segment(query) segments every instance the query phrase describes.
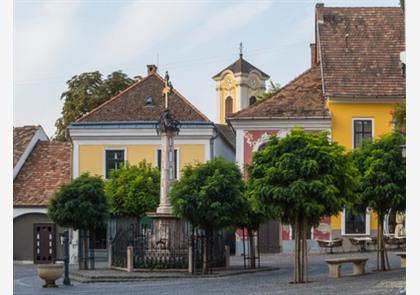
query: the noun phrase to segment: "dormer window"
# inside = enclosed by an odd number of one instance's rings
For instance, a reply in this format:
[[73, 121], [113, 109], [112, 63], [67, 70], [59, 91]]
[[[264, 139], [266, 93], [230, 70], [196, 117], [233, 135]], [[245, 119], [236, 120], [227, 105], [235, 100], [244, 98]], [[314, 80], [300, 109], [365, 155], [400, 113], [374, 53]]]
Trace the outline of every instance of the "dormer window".
[[149, 106], [154, 106], [154, 100], [153, 96], [148, 96], [146, 100], [146, 104], [144, 105], [151, 107]]

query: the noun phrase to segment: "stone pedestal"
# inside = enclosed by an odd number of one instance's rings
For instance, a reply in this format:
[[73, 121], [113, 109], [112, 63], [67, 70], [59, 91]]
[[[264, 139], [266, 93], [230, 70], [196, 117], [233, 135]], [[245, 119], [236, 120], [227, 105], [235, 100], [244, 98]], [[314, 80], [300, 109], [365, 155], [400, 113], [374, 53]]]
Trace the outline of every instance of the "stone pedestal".
[[174, 250], [179, 251], [183, 249], [188, 252], [188, 233], [183, 231], [187, 230], [184, 224], [185, 222], [180, 219], [169, 213], [149, 213], [146, 215], [152, 219], [153, 227], [152, 243], [152, 247], [151, 251], [155, 250], [158, 251], [167, 250], [169, 255], [169, 253]]

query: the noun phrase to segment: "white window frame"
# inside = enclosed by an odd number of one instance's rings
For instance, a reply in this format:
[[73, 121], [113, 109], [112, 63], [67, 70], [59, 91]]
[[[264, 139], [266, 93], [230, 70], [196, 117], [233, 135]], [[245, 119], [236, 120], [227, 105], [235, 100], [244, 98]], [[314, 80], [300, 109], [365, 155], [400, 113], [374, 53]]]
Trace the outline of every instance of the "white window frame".
[[346, 233], [345, 230], [345, 225], [346, 209], [344, 208], [341, 214], [341, 235], [344, 236], [370, 236], [371, 232], [371, 215], [366, 209], [365, 218], [366, 222], [365, 227], [365, 232], [364, 234], [358, 233]]
[[126, 147], [118, 146], [113, 147], [107, 146], [109, 147], [104, 147], [103, 152], [103, 177], [106, 181], [107, 180], [110, 178], [106, 178], [106, 152], [112, 150], [117, 150], [124, 151], [124, 167], [127, 163], [127, 159], [128, 157], [127, 152], [127, 148]]
[[[174, 147], [174, 151], [177, 151], [177, 159], [176, 168], [177, 176], [176, 180], [179, 180], [180, 178], [180, 154], [179, 147]], [[162, 150], [161, 147], [156, 147], [155, 150], [155, 167], [158, 167], [158, 150]]]
[[354, 142], [355, 144], [355, 137], [354, 139], [355, 131], [355, 121], [362, 120], [371, 121], [372, 123], [372, 140], [374, 140], [375, 136], [375, 129], [374, 118], [372, 117], [354, 117], [356, 118], [352, 118], [352, 149], [356, 148], [355, 147]]
[[[295, 229], [293, 227], [295, 226], [289, 225], [288, 224], [289, 228], [289, 240], [294, 240], [293, 237], [292, 231]], [[313, 240], [314, 238], [314, 228], [312, 225], [311, 227], [309, 240]]]

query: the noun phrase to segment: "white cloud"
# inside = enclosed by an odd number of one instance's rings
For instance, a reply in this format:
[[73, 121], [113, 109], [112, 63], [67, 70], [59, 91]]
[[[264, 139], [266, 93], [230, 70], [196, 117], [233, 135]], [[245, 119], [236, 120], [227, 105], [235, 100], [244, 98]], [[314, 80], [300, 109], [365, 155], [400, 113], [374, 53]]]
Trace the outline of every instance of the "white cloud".
[[189, 24], [199, 15], [204, 6], [198, 3], [184, 2], [156, 2], [152, 3], [148, 2], [134, 2], [124, 7], [117, 17], [115, 24], [112, 25], [110, 31], [106, 34], [104, 42], [100, 46], [101, 50], [96, 57], [96, 63], [101, 64], [125, 63], [132, 60], [156, 45], [161, 42], [167, 46], [171, 46], [171, 44], [165, 44], [165, 39], [170, 37]]
[[72, 33], [74, 17], [81, 6], [79, 1], [69, 2], [54, 2], [46, 1], [42, 3], [36, 18], [29, 19], [24, 21], [21, 20], [15, 24], [14, 39], [14, 59], [15, 79], [18, 81], [34, 79], [51, 75], [52, 71], [62, 59], [61, 50], [67, 46], [70, 42], [69, 37]]
[[268, 9], [272, 5], [272, 1], [259, 1], [261, 2], [245, 3], [240, 2], [225, 8], [210, 16], [207, 21], [192, 32], [189, 44], [184, 49], [185, 51], [189, 51], [202, 44], [204, 44], [219, 36], [228, 34], [252, 21], [256, 17]]

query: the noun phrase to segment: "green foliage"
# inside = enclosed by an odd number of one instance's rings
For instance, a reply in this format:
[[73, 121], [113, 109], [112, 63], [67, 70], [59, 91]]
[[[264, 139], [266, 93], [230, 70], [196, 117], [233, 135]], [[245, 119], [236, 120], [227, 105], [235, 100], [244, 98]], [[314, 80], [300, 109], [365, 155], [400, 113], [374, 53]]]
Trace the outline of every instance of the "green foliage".
[[108, 217], [108, 208], [104, 191], [104, 184], [102, 178], [94, 176], [90, 176], [86, 172], [68, 184], [63, 185], [51, 200], [48, 209], [48, 215], [54, 222], [63, 227], [67, 227], [75, 229], [79, 229], [88, 230], [104, 224]]
[[129, 217], [141, 217], [147, 212], [155, 211], [159, 204], [160, 186], [160, 172], [158, 168], [153, 167], [144, 160], [137, 165], [128, 165], [112, 172], [110, 178], [105, 185], [105, 191], [108, 198], [111, 213], [116, 216]]
[[296, 219], [305, 217], [309, 225], [316, 225], [323, 215], [335, 215], [342, 209], [346, 201], [354, 196], [353, 189], [356, 185], [358, 180], [357, 169], [344, 152], [344, 148], [336, 143], [330, 143], [327, 132], [309, 134], [300, 129], [294, 129], [285, 138], [281, 139], [273, 136], [269, 141], [264, 149], [255, 153], [252, 164], [248, 167], [249, 181], [249, 188], [248, 193], [254, 198], [259, 201], [265, 213], [272, 218], [280, 218], [285, 222], [294, 224]]
[[124, 73], [120, 71], [112, 72], [106, 79], [102, 79], [102, 74], [98, 71], [88, 72], [73, 76], [68, 82], [67, 80], [68, 89], [62, 93], [61, 98], [64, 102], [60, 118], [56, 121], [55, 125], [57, 129], [55, 139], [58, 140], [65, 140], [65, 130], [70, 123], [75, 121], [85, 114], [119, 93], [134, 83], [136, 79], [131, 79]]
[[264, 210], [264, 206], [261, 206], [260, 201], [256, 198], [256, 194], [253, 194], [252, 187], [248, 181], [245, 184], [245, 191], [244, 196], [246, 203], [246, 209], [242, 217], [237, 225], [239, 227], [245, 227], [251, 230], [256, 231], [259, 229], [260, 225], [267, 221], [270, 218]]
[[371, 143], [367, 143], [352, 152], [352, 157], [361, 174], [361, 180], [359, 188], [359, 196], [356, 203], [356, 208], [363, 212], [368, 206], [383, 216], [388, 209], [405, 210], [405, 204], [406, 198], [405, 191], [406, 181], [405, 160], [402, 155], [401, 149], [401, 145], [405, 144], [405, 137], [399, 133], [391, 133], [385, 135]]
[[275, 83], [271, 80], [270, 79], [267, 91], [256, 96], [258, 101], [264, 100], [270, 97], [275, 93], [281, 88], [281, 85], [279, 83]]
[[394, 125], [395, 130], [398, 131], [405, 132], [406, 128], [406, 102], [404, 101], [395, 106], [394, 110], [392, 112], [393, 119]]
[[246, 207], [245, 201], [243, 195], [244, 186], [241, 173], [238, 167], [233, 163], [228, 162], [221, 158], [216, 158], [205, 163], [201, 163], [194, 166], [189, 165], [184, 168], [182, 178], [176, 183], [173, 186], [170, 193], [170, 198], [174, 211], [176, 215], [189, 221], [193, 226], [197, 226], [206, 229], [219, 229], [238, 224], [239, 220], [243, 214]]

